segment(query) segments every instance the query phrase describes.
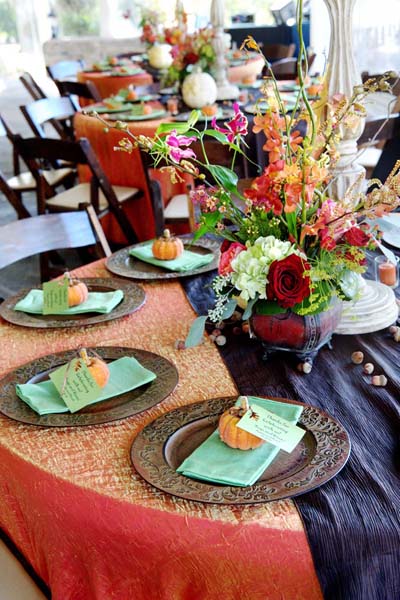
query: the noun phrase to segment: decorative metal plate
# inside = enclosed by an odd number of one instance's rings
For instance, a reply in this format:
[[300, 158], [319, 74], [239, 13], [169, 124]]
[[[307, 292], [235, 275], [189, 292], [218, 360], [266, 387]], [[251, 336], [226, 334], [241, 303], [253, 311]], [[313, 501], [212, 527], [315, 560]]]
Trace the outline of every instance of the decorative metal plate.
[[[242, 504], [261, 503], [296, 496], [310, 491], [322, 485], [333, 477], [343, 468], [350, 454], [350, 443], [347, 433], [339, 423], [318, 408], [303, 404], [304, 409], [297, 425], [306, 430], [306, 434], [293, 452], [289, 454], [282, 451], [253, 486], [241, 487], [212, 484], [189, 478], [177, 473], [176, 469], [190, 453], [202, 443], [217, 427], [220, 414], [235, 403], [236, 397], [221, 397], [179, 408], [157, 418], [140, 432], [131, 446], [131, 458], [134, 468], [147, 482], [166, 493], [186, 499], [208, 503], [227, 504]], [[272, 398], [277, 401], [294, 403], [294, 401], [281, 398]]]
[[0, 412], [14, 420], [29, 424], [50, 427], [86, 426], [106, 423], [125, 418], [142, 412], [164, 400], [175, 388], [178, 382], [178, 373], [176, 367], [165, 358], [157, 354], [138, 349], [123, 347], [94, 347], [94, 351], [107, 361], [111, 361], [126, 356], [135, 358], [146, 368], [158, 375], [153, 381], [128, 392], [86, 407], [75, 413], [66, 413], [52, 414], [40, 416], [16, 395], [15, 385], [23, 383], [37, 383], [47, 379], [50, 372], [69, 361], [76, 356], [76, 350], [71, 350], [39, 358], [16, 369], [0, 381]]
[[[35, 328], [64, 328], [79, 327], [97, 324], [122, 317], [132, 313], [139, 309], [145, 302], [146, 296], [144, 291], [139, 285], [123, 280], [119, 280], [111, 278], [80, 278], [88, 287], [89, 292], [110, 292], [118, 290], [123, 291], [124, 296], [121, 302], [108, 314], [91, 313], [87, 313], [72, 315], [48, 315], [32, 314], [13, 310], [16, 303], [26, 296], [32, 288], [22, 290], [16, 295], [5, 300], [0, 306], [0, 316], [7, 321], [16, 325]], [[40, 285], [33, 289], [41, 289]]]
[[206, 254], [210, 252], [214, 253], [214, 258], [209, 264], [190, 271], [178, 272], [169, 271], [142, 261], [130, 255], [129, 251], [133, 246], [128, 247], [116, 252], [106, 260], [106, 268], [113, 273], [120, 276], [136, 279], [142, 279], [146, 280], [180, 278], [200, 274], [217, 268], [219, 257], [219, 242], [212, 240], [204, 239], [193, 244], [182, 238], [185, 248], [193, 252], [200, 254]]

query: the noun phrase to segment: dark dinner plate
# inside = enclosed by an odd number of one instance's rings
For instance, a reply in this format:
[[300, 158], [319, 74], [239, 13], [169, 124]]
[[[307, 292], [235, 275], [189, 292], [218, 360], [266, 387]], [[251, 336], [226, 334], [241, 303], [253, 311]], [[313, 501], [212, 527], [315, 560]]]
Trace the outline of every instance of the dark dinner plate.
[[28, 424], [50, 427], [64, 427], [93, 425], [111, 422], [137, 414], [157, 404], [166, 398], [175, 388], [178, 382], [178, 373], [176, 367], [165, 358], [157, 354], [139, 349], [122, 347], [94, 347], [86, 350], [93, 350], [102, 358], [108, 362], [124, 357], [134, 357], [142, 366], [156, 374], [156, 378], [152, 381], [133, 390], [83, 408], [75, 413], [63, 413], [40, 415], [34, 411], [23, 401], [17, 395], [15, 389], [16, 384], [31, 383], [38, 383], [49, 378], [50, 372], [65, 364], [77, 356], [76, 350], [71, 350], [42, 357], [15, 369], [0, 381], [0, 412], [17, 421]]
[[106, 268], [113, 273], [120, 276], [135, 279], [151, 280], [156, 279], [163, 279], [180, 278], [200, 274], [217, 268], [219, 257], [219, 242], [205, 239], [198, 241], [193, 244], [182, 238], [185, 248], [191, 251], [200, 254], [206, 254], [212, 252], [215, 258], [208, 264], [193, 270], [185, 271], [168, 271], [160, 267], [142, 261], [130, 255], [129, 251], [133, 246], [128, 247], [118, 251], [106, 260]]
[[169, 494], [183, 498], [207, 503], [228, 504], [244, 504], [259, 503], [291, 497], [306, 493], [324, 484], [337, 474], [344, 466], [350, 454], [350, 443], [348, 435], [342, 426], [329, 415], [318, 408], [283, 398], [271, 398], [277, 401], [304, 405], [304, 409], [297, 424], [307, 432], [292, 453], [281, 451], [255, 484], [244, 487], [231, 486], [205, 482], [187, 477], [176, 472], [177, 467], [217, 428], [219, 416], [236, 401], [236, 397], [220, 397], [176, 409], [157, 418], [143, 429], [134, 440], [131, 449], [131, 460], [136, 471], [151, 485]]
[[7, 299], [0, 305], [0, 316], [7, 321], [16, 325], [35, 328], [62, 328], [79, 327], [98, 324], [119, 318], [132, 313], [139, 309], [145, 302], [146, 296], [144, 290], [137, 284], [120, 279], [110, 278], [81, 278], [80, 281], [85, 283], [88, 287], [89, 292], [109, 292], [120, 290], [123, 292], [124, 296], [120, 303], [108, 314], [94, 313], [84, 313], [72, 315], [54, 315], [32, 314], [13, 310], [16, 303], [26, 296], [31, 289], [40, 289], [41, 285], [35, 288], [21, 290], [18, 294]]

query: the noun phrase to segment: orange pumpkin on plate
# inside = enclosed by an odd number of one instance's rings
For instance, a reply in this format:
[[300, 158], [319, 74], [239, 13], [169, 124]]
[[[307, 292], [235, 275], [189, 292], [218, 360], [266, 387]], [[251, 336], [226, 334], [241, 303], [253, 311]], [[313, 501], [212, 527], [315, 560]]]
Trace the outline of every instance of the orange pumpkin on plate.
[[79, 352], [80, 356], [86, 365], [93, 378], [96, 382], [99, 387], [103, 388], [108, 383], [110, 375], [109, 367], [101, 358], [97, 357], [88, 356], [86, 349], [82, 348]]
[[88, 298], [88, 289], [85, 283], [81, 282], [77, 279], [72, 278], [67, 272], [66, 276], [68, 280], [68, 303], [69, 307], [77, 306], [85, 302]]
[[218, 429], [221, 440], [232, 448], [243, 450], [255, 449], [263, 444], [264, 440], [238, 427], [237, 424], [239, 421], [249, 409], [247, 397], [244, 396], [240, 397], [241, 402], [240, 406], [231, 407], [222, 414], [219, 420]]
[[210, 104], [203, 106], [201, 109], [202, 114], [206, 116], [213, 116], [217, 113], [218, 107], [216, 104], [208, 105]]
[[152, 253], [155, 258], [162, 260], [172, 260], [179, 257], [183, 253], [184, 249], [183, 243], [181, 239], [172, 235], [169, 230], [170, 229], [165, 229], [162, 236], [158, 238], [153, 242], [152, 249]]

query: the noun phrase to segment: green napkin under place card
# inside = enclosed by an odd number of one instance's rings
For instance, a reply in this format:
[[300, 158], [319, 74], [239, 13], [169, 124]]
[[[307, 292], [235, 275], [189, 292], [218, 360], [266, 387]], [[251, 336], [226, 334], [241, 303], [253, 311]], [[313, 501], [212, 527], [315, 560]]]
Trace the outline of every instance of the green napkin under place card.
[[[278, 454], [280, 448], [270, 443], [266, 442], [261, 446], [253, 450], [244, 451], [230, 448], [220, 439], [217, 429], [197, 448], [183, 462], [176, 471], [191, 478], [228, 485], [239, 486], [249, 486], [255, 483]], [[248, 396], [249, 406], [259, 406], [285, 419], [292, 424], [296, 424], [303, 410], [302, 406]]]
[[[134, 357], [124, 357], [108, 363], [110, 371], [110, 377], [108, 383], [102, 390], [101, 396], [96, 398], [91, 404], [125, 393], [150, 382], [156, 378], [155, 374], [141, 365]], [[62, 399], [52, 381], [48, 380], [35, 384], [16, 384], [16, 394], [36, 412], [41, 415], [70, 412]]]
[[[71, 307], [57, 314], [64, 315], [72, 315], [95, 312], [97, 313], [108, 314], [120, 303], [123, 298], [123, 293], [120, 289], [110, 292], [89, 292], [88, 299], [83, 303], [77, 306]], [[32, 290], [14, 306], [14, 310], [35, 314], [43, 314], [43, 290]]]
[[180, 272], [188, 271], [197, 269], [210, 263], [214, 257], [213, 253], [201, 254], [186, 250], [178, 258], [171, 260], [160, 260], [154, 257], [152, 253], [152, 242], [130, 249], [129, 254], [140, 260], [168, 270]]

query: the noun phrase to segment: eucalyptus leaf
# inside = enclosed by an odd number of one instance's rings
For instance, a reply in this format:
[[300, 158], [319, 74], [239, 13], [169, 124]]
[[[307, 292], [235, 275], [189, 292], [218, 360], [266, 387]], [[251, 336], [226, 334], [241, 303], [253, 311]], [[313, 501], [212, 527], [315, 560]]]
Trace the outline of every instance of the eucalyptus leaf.
[[249, 301], [243, 314], [242, 319], [245, 320], [249, 319], [252, 313], [253, 308], [255, 304], [258, 300], [258, 296], [253, 299]]
[[227, 303], [222, 314], [222, 320], [229, 319], [232, 315], [235, 310], [237, 305], [237, 301], [232, 298], [227, 302]]
[[194, 320], [190, 328], [189, 332], [185, 341], [185, 347], [187, 348], [194, 347], [198, 345], [202, 342], [205, 329], [206, 319], [207, 321], [207, 316], [200, 316]]

